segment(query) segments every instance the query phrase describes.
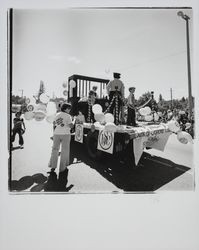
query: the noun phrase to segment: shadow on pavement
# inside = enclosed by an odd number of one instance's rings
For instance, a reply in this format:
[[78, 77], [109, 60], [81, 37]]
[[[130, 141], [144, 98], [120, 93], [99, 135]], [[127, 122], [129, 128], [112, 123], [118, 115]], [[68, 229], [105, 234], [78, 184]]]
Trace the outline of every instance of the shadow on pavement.
[[[68, 192], [73, 186], [74, 185], [67, 186], [69, 187], [60, 188], [60, 183], [57, 177], [57, 175], [54, 171], [53, 175], [51, 172], [48, 177], [47, 177], [40, 173], [32, 175], [33, 176], [25, 176], [21, 178], [18, 180], [12, 180], [10, 186], [10, 191], [22, 191], [26, 190], [30, 188], [30, 192], [39, 192], [43, 191], [50, 192]], [[68, 171], [67, 174], [64, 178], [64, 184], [67, 184]]]
[[104, 157], [99, 161], [95, 161], [89, 158], [85, 146], [74, 141], [71, 145], [71, 163], [75, 157], [78, 161], [82, 161], [93, 169], [95, 169], [98, 173], [117, 187], [127, 192], [152, 192], [158, 189], [162, 186], [170, 182], [174, 179], [185, 173], [187, 171], [191, 169], [188, 167], [176, 164], [169, 160], [159, 157], [150, 155], [149, 153], [144, 152], [136, 169], [132, 169], [124, 164], [118, 157], [114, 157], [109, 154], [104, 154]]

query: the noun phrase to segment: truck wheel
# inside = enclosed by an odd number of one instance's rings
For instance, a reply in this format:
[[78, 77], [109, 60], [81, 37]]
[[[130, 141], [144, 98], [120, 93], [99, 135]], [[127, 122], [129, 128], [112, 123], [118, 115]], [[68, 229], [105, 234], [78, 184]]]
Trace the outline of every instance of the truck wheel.
[[97, 149], [98, 139], [98, 131], [91, 132], [91, 130], [87, 135], [86, 141], [86, 145], [88, 153], [88, 154], [91, 158], [96, 160], [100, 159], [102, 155], [102, 151], [101, 151]]

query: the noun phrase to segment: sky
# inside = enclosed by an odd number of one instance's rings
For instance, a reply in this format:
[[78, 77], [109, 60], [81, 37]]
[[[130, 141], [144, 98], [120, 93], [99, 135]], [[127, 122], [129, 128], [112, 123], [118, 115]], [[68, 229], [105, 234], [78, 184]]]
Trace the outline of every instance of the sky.
[[[13, 94], [17, 95], [21, 95], [23, 89], [23, 95], [29, 97], [33, 95], [38, 91], [41, 79], [46, 87], [46, 93], [52, 96], [53, 92], [58, 97], [63, 97], [63, 82], [67, 81], [68, 77], [75, 74], [108, 79], [112, 79], [113, 72], [117, 72], [121, 73], [121, 79], [124, 83], [125, 87], [125, 96], [128, 96], [128, 89], [131, 85], [136, 87], [135, 97], [137, 98], [144, 93], [148, 91], [154, 91], [157, 101], [160, 93], [166, 101], [170, 99], [170, 90], [172, 87], [172, 94], [174, 99], [188, 96], [187, 62], [186, 45], [186, 22], [176, 14], [180, 9], [82, 9], [26, 10], [14, 9], [13, 40]], [[190, 44], [192, 45], [192, 9], [186, 9], [182, 11], [190, 17]], [[194, 92], [194, 86], [192, 86], [192, 95]]]

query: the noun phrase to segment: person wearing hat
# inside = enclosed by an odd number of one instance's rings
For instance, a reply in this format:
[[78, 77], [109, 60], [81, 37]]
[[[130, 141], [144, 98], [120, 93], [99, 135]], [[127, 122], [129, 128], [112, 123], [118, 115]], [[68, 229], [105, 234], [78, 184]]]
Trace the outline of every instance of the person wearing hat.
[[134, 98], [135, 87], [130, 87], [129, 90], [129, 95], [127, 99], [127, 105], [128, 109], [127, 116], [127, 125], [130, 126], [137, 126], [136, 121], [135, 103], [135, 96]]
[[[113, 109], [115, 108], [115, 98], [114, 101], [113, 98], [117, 95], [118, 97], [118, 113], [119, 113], [122, 102], [122, 101], [124, 98], [124, 84], [120, 79], [120, 73], [113, 73], [113, 77], [114, 79], [110, 81], [109, 82], [106, 87], [107, 91], [107, 93], [109, 96], [109, 100], [112, 104], [108, 112], [113, 113]], [[112, 99], [113, 101], [113, 104], [112, 101]], [[119, 114], [118, 115], [119, 117]]]
[[58, 191], [62, 191], [66, 188], [68, 171], [67, 166], [69, 165], [70, 155], [70, 147], [71, 135], [70, 131], [73, 126], [72, 118], [70, 114], [69, 113], [71, 109], [71, 104], [67, 103], [63, 103], [61, 106], [61, 112], [57, 113], [53, 122], [54, 129], [53, 136], [53, 143], [51, 155], [49, 164], [49, 168], [51, 168], [51, 172], [54, 172], [57, 167], [57, 166], [59, 151], [60, 145], [61, 147], [61, 154], [59, 172], [58, 187]]

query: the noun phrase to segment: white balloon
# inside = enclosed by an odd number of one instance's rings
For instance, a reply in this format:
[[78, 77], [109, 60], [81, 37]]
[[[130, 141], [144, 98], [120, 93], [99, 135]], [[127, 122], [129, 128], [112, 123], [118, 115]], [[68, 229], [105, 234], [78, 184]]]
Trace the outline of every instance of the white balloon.
[[139, 112], [142, 116], [146, 116], [148, 113], [147, 109], [143, 108], [141, 108], [140, 110], [139, 108]]
[[66, 88], [67, 87], [67, 83], [65, 82], [62, 84], [63, 88]]
[[33, 104], [29, 104], [27, 107], [27, 110], [30, 112], [34, 111], [35, 108]]
[[117, 127], [114, 123], [110, 122], [106, 123], [104, 130], [105, 129], [107, 131], [112, 132], [116, 132], [117, 131]]
[[41, 110], [45, 112], [47, 112], [47, 108], [45, 104], [41, 103], [37, 105], [36, 110]]
[[179, 141], [184, 144], [187, 144], [188, 142], [193, 143], [193, 142], [192, 138], [190, 134], [184, 131], [181, 131], [177, 133], [177, 137], [178, 141]]
[[37, 110], [36, 112], [35, 110], [35, 114], [34, 117], [36, 121], [42, 121], [45, 117], [46, 116], [45, 112], [41, 111], [42, 110]]
[[181, 130], [180, 127], [179, 123], [177, 121], [173, 120], [172, 120], [167, 123], [167, 124], [170, 131], [176, 133], [180, 131]]
[[145, 115], [147, 115], [151, 114], [151, 108], [147, 106], [143, 109], [145, 110]]
[[45, 94], [43, 92], [40, 96], [40, 101], [43, 103], [48, 103], [50, 98]]
[[159, 120], [159, 115], [156, 113], [154, 113], [154, 120], [157, 121]]
[[26, 98], [25, 101], [26, 104], [30, 104], [31, 101], [30, 98]]
[[68, 92], [67, 90], [64, 90], [63, 93], [64, 96], [67, 96]]
[[114, 123], [114, 118], [113, 114], [109, 113], [106, 113], [105, 116], [105, 122], [107, 123], [112, 122], [110, 123]]
[[75, 88], [76, 84], [76, 82], [74, 80], [70, 80], [70, 86], [71, 88]]
[[101, 113], [102, 113], [102, 109], [101, 105], [97, 104], [95, 104], [92, 106], [92, 110], [94, 114]]
[[46, 121], [50, 123], [54, 123], [53, 122], [56, 116], [54, 113], [54, 115], [46, 116]]
[[56, 108], [56, 104], [53, 102], [49, 102], [47, 106], [47, 114], [50, 115], [56, 114], [57, 109]]
[[97, 122], [104, 123], [105, 121], [105, 115], [102, 113], [96, 113], [95, 112], [94, 117]]
[[34, 117], [34, 113], [32, 112], [25, 112], [24, 114], [24, 118], [27, 120], [32, 120]]
[[186, 129], [189, 129], [191, 127], [191, 123], [186, 123], [185, 126], [186, 124]]
[[151, 115], [147, 115], [143, 118], [145, 118], [145, 121], [149, 122], [153, 120], [153, 116]]

